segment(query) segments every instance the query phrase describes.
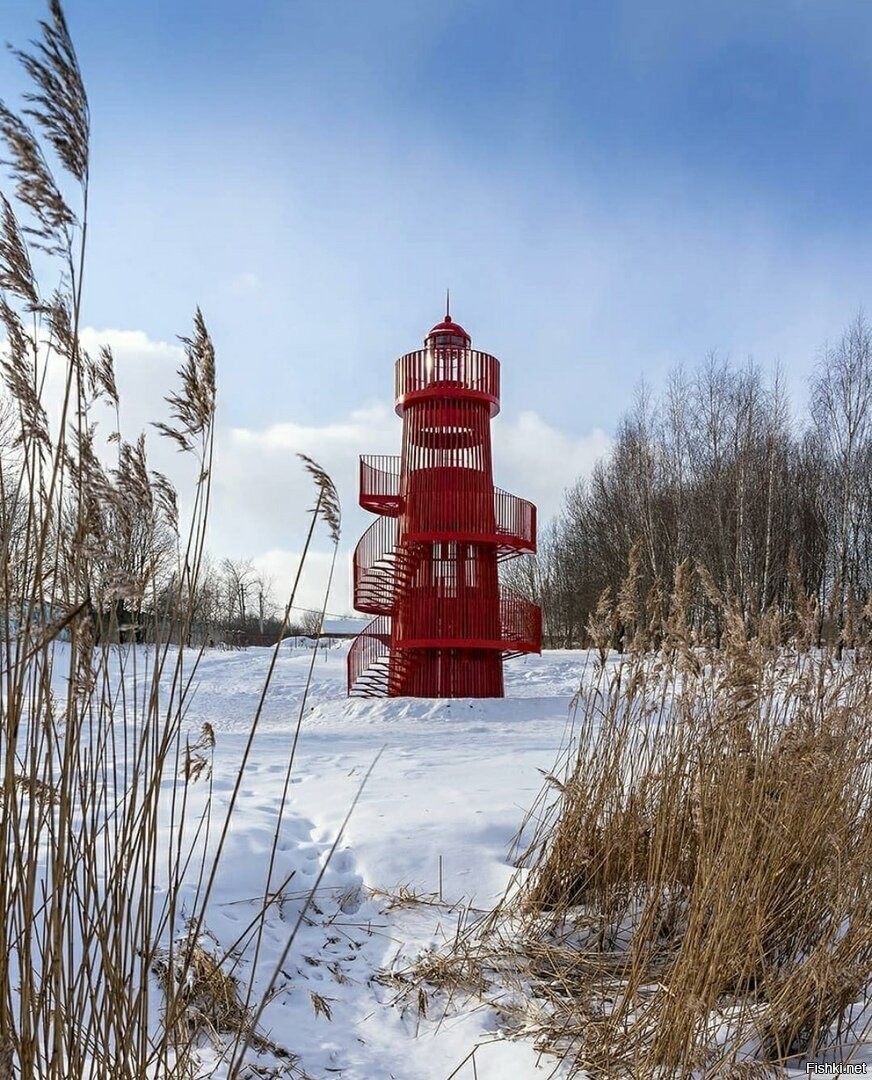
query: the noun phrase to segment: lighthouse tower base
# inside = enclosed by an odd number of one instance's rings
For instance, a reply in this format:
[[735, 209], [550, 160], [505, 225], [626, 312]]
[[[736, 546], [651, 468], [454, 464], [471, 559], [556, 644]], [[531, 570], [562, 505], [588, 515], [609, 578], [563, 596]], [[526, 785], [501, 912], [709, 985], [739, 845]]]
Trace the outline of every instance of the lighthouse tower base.
[[503, 697], [504, 693], [502, 654], [493, 650], [448, 648], [435, 651], [415, 651], [417, 655], [408, 659], [412, 662], [403, 663], [402, 650], [397, 651], [398, 658], [393, 678], [389, 679], [388, 696], [403, 696], [433, 698], [488, 697]]

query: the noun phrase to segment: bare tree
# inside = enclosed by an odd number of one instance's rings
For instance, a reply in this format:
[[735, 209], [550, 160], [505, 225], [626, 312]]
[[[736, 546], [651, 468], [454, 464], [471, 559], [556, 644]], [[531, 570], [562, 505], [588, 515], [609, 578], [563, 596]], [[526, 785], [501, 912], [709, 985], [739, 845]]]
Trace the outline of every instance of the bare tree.
[[252, 603], [256, 603], [257, 593], [257, 574], [250, 559], [236, 559], [224, 558], [221, 563], [221, 570], [225, 592], [225, 613], [229, 629], [246, 630], [249, 609]]
[[258, 618], [258, 629], [260, 634], [264, 635], [267, 622], [276, 618], [278, 611], [274, 596], [274, 585], [271, 577], [258, 570], [255, 576], [253, 583], [256, 594]]
[[[844, 629], [846, 604], [862, 605], [872, 585], [872, 427], [872, 378], [869, 374], [870, 336], [861, 318], [849, 329], [838, 349], [828, 352], [814, 389], [813, 422], [807, 431], [795, 434], [780, 372], [768, 380], [752, 361], [738, 368], [712, 354], [692, 380], [677, 370], [659, 401], [643, 386], [619, 427], [611, 454], [565, 494], [563, 509], [544, 535], [528, 590], [535, 582], [547, 627], [558, 641], [578, 640], [605, 589], [617, 598], [635, 545], [639, 556], [634, 562], [640, 619], [657, 616], [643, 610], [647, 599], [671, 591], [676, 566], [688, 559], [707, 568], [714, 593], [737, 600], [748, 630], [772, 603], [787, 613], [792, 606], [791, 561], [804, 589], [817, 593], [819, 619], [828, 607], [837, 613], [839, 633]], [[691, 618], [698, 629], [721, 635], [718, 606], [703, 588], [692, 599]], [[626, 628], [616, 627], [617, 640]]]
[[817, 439], [832, 468], [832, 487], [821, 492], [827, 496], [825, 511], [834, 541], [829, 560], [830, 585], [835, 594], [832, 606], [836, 616], [838, 633], [844, 628], [846, 595], [849, 589], [858, 594], [865, 584], [857, 580], [857, 566], [853, 565], [849, 555], [861, 547], [861, 536], [867, 526], [863, 494], [865, 486], [860, 465], [867, 460], [872, 422], [872, 333], [861, 312], [847, 329], [836, 347], [825, 349], [811, 388], [810, 412]]
[[298, 621], [304, 635], [316, 637], [320, 634], [322, 625], [321, 613], [314, 610], [305, 610]]

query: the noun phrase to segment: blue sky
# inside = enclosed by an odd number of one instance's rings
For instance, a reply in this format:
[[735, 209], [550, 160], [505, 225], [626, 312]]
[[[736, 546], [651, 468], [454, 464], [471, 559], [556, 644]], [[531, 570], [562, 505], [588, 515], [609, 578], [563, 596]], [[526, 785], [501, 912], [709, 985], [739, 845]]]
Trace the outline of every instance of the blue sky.
[[[306, 431], [313, 453], [357, 413], [388, 405], [394, 357], [414, 347], [440, 314], [445, 285], [452, 288], [453, 312], [481, 347], [502, 358], [505, 432], [542, 429], [587, 451], [600, 445], [593, 432], [611, 433], [642, 375], [656, 388], [677, 362], [692, 370], [709, 352], [783, 366], [798, 402], [821, 345], [840, 330], [872, 294], [869, 185], [872, 100], [872, 7], [861, 0], [585, 3], [442, 0], [438, 3], [256, 0], [244, 5], [223, 0], [148, 1], [68, 0], [66, 10], [89, 88], [94, 124], [93, 205], [87, 320], [95, 328], [142, 332], [150, 342], [168, 342], [188, 328], [194, 303], [202, 305], [219, 350], [222, 425], [230, 432]], [[31, 35], [43, 4], [20, 0], [3, 19], [4, 36], [18, 44]], [[7, 98], [20, 82], [8, 56], [0, 57], [0, 87]], [[224, 545], [242, 550], [253, 538], [226, 529]], [[554, 461], [554, 490], [570, 482], [566, 462]], [[282, 545], [277, 521], [262, 530], [271, 548]]]

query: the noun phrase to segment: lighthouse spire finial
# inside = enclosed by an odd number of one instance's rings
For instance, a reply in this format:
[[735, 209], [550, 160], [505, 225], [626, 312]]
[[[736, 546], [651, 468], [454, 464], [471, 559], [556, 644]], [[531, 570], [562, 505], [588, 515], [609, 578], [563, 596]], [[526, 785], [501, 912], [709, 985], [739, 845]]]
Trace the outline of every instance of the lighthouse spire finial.
[[446, 321], [450, 322], [450, 289], [446, 287]]

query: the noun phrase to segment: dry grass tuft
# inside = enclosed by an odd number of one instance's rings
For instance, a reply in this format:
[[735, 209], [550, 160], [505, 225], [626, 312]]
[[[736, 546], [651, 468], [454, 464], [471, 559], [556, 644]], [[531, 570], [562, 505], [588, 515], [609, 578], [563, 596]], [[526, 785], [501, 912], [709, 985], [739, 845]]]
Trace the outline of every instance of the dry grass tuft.
[[332, 1021], [332, 1012], [330, 1006], [331, 1000], [314, 991], [310, 991], [310, 996], [312, 1003], [315, 1016], [323, 1016], [327, 1021]]
[[64, 168], [83, 185], [87, 182], [88, 171], [90, 118], [86, 92], [67, 24], [59, 0], [49, 0], [50, 20], [41, 22], [42, 38], [31, 53], [12, 50], [28, 74], [35, 89], [24, 97], [31, 104], [23, 113], [34, 119], [51, 145]]
[[304, 467], [309, 473], [315, 482], [318, 493], [318, 497], [314, 509], [314, 513], [316, 517], [320, 516], [328, 526], [332, 540], [337, 544], [340, 536], [341, 514], [338, 494], [331, 478], [325, 470], [308, 456], [301, 453], [297, 455], [304, 462]]
[[223, 970], [217, 957], [199, 942], [182, 943], [175, 965], [166, 957], [155, 959], [152, 968], [161, 984], [167, 999], [174, 1001], [174, 1024], [183, 1030], [182, 1035], [186, 1040], [190, 1033], [211, 1035], [244, 1031], [249, 1023], [249, 1017], [240, 1000], [237, 979]]
[[15, 774], [14, 781], [16, 788], [21, 792], [27, 795], [39, 805], [46, 806], [57, 806], [60, 800], [58, 789], [34, 776], [28, 776], [20, 774]]
[[215, 374], [215, 350], [199, 306], [195, 312], [193, 336], [180, 338], [185, 350], [185, 362], [178, 372], [181, 383], [181, 391], [166, 398], [175, 424], [159, 422], [154, 425], [161, 433], [175, 442], [181, 451], [190, 451], [195, 448], [197, 437], [202, 437], [211, 427], [214, 414], [216, 389]]
[[199, 1040], [206, 1040], [221, 1048], [223, 1036], [231, 1036], [235, 1039], [244, 1038], [260, 1053], [269, 1054], [283, 1063], [280, 1067], [267, 1067], [267, 1075], [299, 1077], [306, 1076], [297, 1068], [298, 1058], [283, 1047], [255, 1031], [255, 1024], [251, 1012], [243, 1003], [238, 979], [223, 969], [227, 959], [215, 953], [216, 944], [209, 934], [198, 940], [190, 937], [177, 943], [174, 954], [162, 954], [153, 960], [152, 969], [162, 988], [167, 1003], [166, 1016], [172, 1042], [186, 1049]]

